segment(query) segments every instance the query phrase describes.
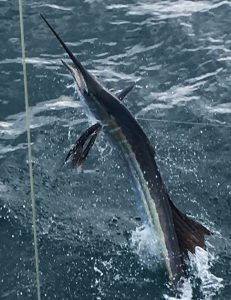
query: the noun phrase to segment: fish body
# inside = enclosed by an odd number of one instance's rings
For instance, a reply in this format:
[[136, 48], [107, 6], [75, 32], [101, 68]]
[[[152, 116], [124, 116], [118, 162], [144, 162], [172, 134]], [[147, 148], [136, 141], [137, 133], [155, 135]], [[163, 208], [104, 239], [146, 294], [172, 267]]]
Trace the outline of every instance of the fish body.
[[159, 243], [170, 281], [176, 286], [180, 279], [185, 273], [185, 266], [184, 255], [189, 249], [192, 253], [197, 245], [205, 248], [204, 239], [204, 235], [211, 233], [206, 228], [178, 210], [170, 199], [155, 160], [155, 151], [147, 136], [137, 121], [121, 101], [121, 99], [111, 93], [96, 80], [85, 68], [74, 55], [46, 19], [42, 16], [43, 19], [66, 51], [74, 65], [73, 67], [63, 62], [72, 75], [88, 106], [97, 119], [101, 121], [104, 126], [108, 127], [108, 131], [114, 138], [120, 146], [131, 170], [142, 200], [151, 227], [158, 236]]

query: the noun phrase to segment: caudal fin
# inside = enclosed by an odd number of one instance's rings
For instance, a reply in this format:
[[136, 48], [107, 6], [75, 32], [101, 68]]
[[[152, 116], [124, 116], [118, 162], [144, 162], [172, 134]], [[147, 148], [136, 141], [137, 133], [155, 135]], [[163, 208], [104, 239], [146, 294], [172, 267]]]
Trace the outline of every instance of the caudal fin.
[[179, 244], [181, 251], [187, 255], [188, 251], [192, 253], [196, 252], [195, 251], [195, 247], [198, 246], [204, 249], [205, 249], [205, 235], [211, 235], [212, 233], [205, 227], [201, 224], [195, 221], [182, 212], [178, 209], [176, 207], [173, 203], [174, 202], [170, 201], [171, 209], [172, 207], [173, 220], [175, 229], [178, 239]]

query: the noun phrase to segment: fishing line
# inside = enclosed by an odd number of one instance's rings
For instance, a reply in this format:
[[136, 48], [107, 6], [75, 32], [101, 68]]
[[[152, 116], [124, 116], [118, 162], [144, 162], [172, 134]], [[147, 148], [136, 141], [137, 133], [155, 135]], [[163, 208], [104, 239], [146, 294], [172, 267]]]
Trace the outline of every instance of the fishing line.
[[22, 58], [23, 73], [24, 89], [25, 106], [26, 118], [27, 139], [28, 145], [28, 156], [29, 172], [31, 196], [32, 214], [32, 226], [33, 232], [34, 248], [35, 262], [36, 276], [37, 296], [37, 300], [41, 300], [40, 281], [39, 270], [39, 266], [38, 243], [37, 235], [36, 218], [35, 196], [34, 189], [34, 182], [33, 173], [32, 160], [31, 141], [30, 122], [29, 105], [28, 96], [27, 75], [26, 64], [25, 45], [24, 36], [23, 9], [23, 7], [22, 0], [19, 0], [19, 5], [20, 27], [21, 40]]
[[151, 121], [163, 123], [171, 123], [181, 125], [192, 125], [203, 126], [218, 127], [231, 128], [231, 125], [227, 124], [218, 124], [202, 122], [184, 121], [165, 120], [163, 119], [147, 118], [141, 117], [136, 117], [137, 120]]

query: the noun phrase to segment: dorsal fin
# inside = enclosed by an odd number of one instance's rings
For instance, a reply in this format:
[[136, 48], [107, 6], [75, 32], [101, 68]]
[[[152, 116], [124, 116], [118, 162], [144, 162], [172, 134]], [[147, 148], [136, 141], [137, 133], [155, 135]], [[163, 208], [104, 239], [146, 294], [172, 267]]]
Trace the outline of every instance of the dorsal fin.
[[123, 90], [118, 93], [116, 93], [116, 97], [120, 100], [122, 101], [133, 88], [135, 85], [135, 83], [130, 84], [128, 87], [127, 87], [123, 89]]
[[172, 209], [173, 219], [175, 229], [178, 239], [179, 244], [181, 251], [187, 255], [188, 250], [192, 253], [196, 252], [195, 251], [195, 247], [198, 246], [204, 249], [205, 249], [205, 235], [211, 235], [212, 233], [200, 223], [195, 221], [182, 212], [177, 208], [176, 207], [170, 199], [170, 205]]

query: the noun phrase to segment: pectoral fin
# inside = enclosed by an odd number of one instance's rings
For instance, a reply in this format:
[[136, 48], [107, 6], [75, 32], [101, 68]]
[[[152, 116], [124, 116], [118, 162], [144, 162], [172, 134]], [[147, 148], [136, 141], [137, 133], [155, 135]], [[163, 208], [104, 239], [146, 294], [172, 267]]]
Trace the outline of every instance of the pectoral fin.
[[73, 167], [78, 167], [82, 166], [83, 163], [88, 155], [89, 152], [92, 147], [93, 146], [97, 136], [102, 127], [100, 123], [96, 123], [87, 129], [79, 138], [75, 143], [68, 153], [65, 160], [66, 163], [69, 159], [70, 160]]
[[133, 88], [135, 85], [135, 83], [132, 83], [132, 84], [125, 88], [123, 90], [116, 94], [116, 97], [120, 100], [122, 101]]

